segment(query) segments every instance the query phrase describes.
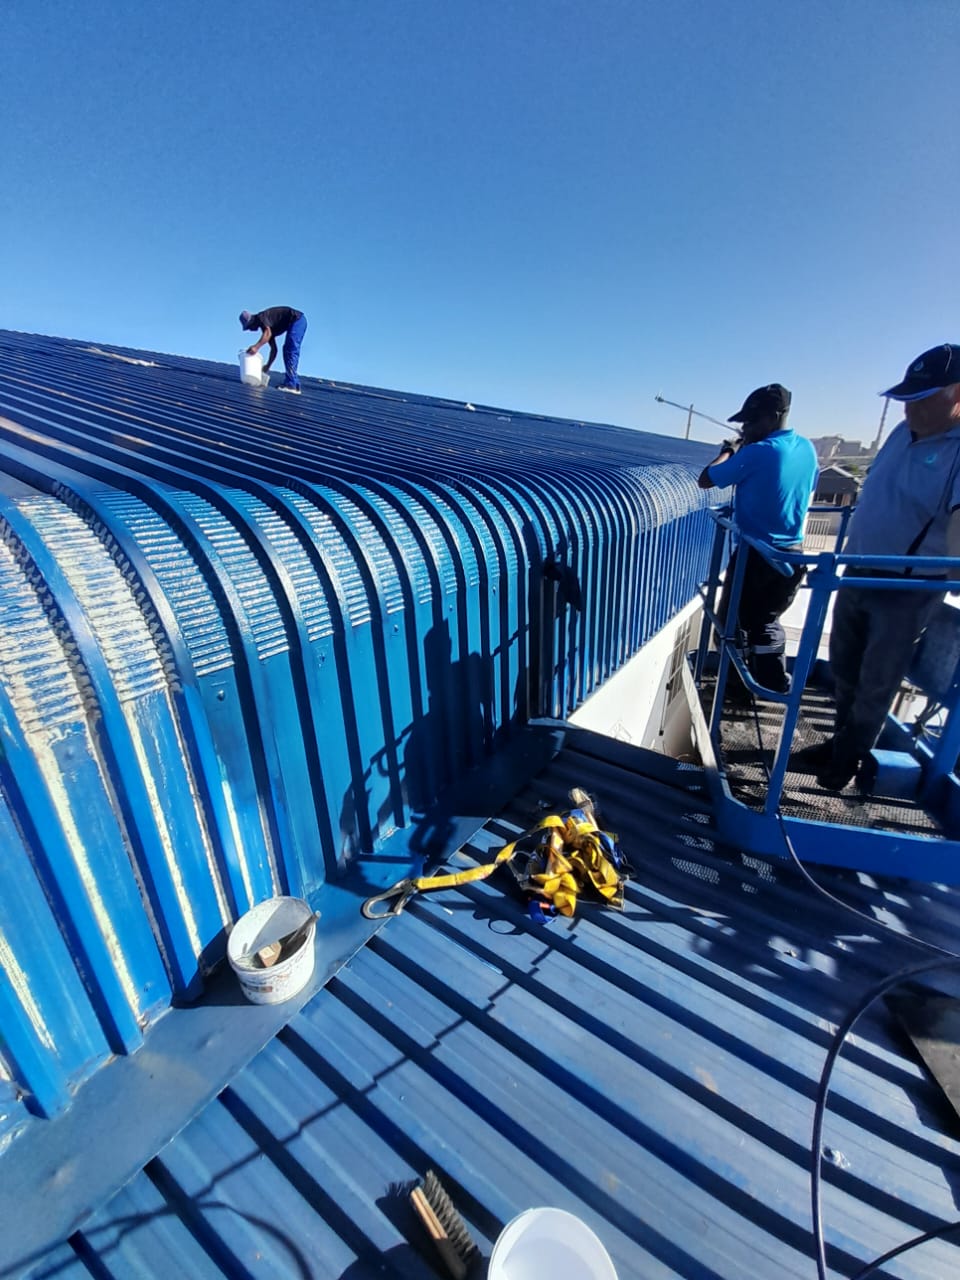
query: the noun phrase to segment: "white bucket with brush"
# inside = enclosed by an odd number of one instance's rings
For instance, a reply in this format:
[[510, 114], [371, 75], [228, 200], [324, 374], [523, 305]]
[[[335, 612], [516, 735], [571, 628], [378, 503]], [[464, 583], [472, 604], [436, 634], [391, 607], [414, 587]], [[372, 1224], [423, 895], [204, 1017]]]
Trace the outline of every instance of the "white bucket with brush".
[[[313, 974], [315, 957], [316, 916], [307, 902], [299, 898], [279, 896], [264, 901], [245, 913], [236, 923], [228, 939], [227, 952], [229, 962], [247, 999], [254, 1003], [278, 1003], [293, 997], [305, 987]], [[273, 951], [279, 941], [281, 945], [278, 951]]]

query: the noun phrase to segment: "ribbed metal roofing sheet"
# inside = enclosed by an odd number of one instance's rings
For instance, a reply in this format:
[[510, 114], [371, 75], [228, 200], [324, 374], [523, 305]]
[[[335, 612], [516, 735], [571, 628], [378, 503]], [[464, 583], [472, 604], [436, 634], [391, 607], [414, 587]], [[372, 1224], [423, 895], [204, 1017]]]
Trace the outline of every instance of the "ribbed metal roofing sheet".
[[[875, 979], [919, 958], [916, 949], [816, 895], [788, 862], [747, 857], [715, 844], [702, 771], [567, 728], [561, 752], [469, 846], [478, 861], [582, 785], [597, 797], [636, 869], [622, 915], [582, 902], [575, 918], [541, 927], [528, 922], [508, 876], [419, 898], [392, 920], [180, 1136], [34, 1275], [130, 1279], [177, 1275], [295, 1280], [379, 1276], [420, 1280], [434, 1273], [434, 1259], [399, 1190], [431, 1167], [439, 1171], [487, 1256], [500, 1227], [526, 1207], [548, 1203], [579, 1213], [605, 1242], [622, 1280], [680, 1277], [712, 1280], [813, 1275], [807, 1165], [816, 1085], [835, 1026]], [[836, 1069], [825, 1128], [825, 1217], [831, 1264], [842, 1276], [907, 1238], [957, 1218], [959, 1131], [956, 1117], [881, 1004], [861, 1020]], [[822, 884], [877, 920], [949, 947], [958, 935], [958, 894], [941, 886], [873, 882], [867, 875], [822, 871]], [[882, 1274], [930, 1280], [957, 1275], [960, 1249], [934, 1240], [908, 1253]]]
[[[280, 888], [316, 898], [335, 889], [355, 917], [343, 867], [388, 871], [392, 832], [430, 843], [413, 821], [447, 785], [524, 740], [528, 715], [567, 715], [691, 599], [709, 555], [710, 532], [696, 479], [706, 448], [640, 433], [309, 380], [300, 401], [240, 386], [235, 369], [205, 362], [0, 332], [0, 731], [0, 841], [5, 881], [0, 903], [0, 1140], [26, 1170], [33, 1138], [105, 1059], [65, 1120], [108, 1089], [118, 1063], [134, 1081], [160, 1070], [164, 1136], [175, 1131], [180, 1096], [206, 1100], [217, 1089], [195, 1067], [233, 1052], [215, 1043], [245, 1010], [179, 1009], [143, 1034], [176, 994], [194, 995], [239, 910]], [[717, 847], [701, 772], [558, 726], [565, 749], [529, 783], [466, 849], [479, 859], [581, 785], [598, 796], [637, 870], [621, 916], [583, 903], [575, 920], [532, 926], [504, 878], [419, 900], [377, 934], [157, 1157], [59, 1246], [31, 1260], [33, 1277], [424, 1277], [433, 1262], [397, 1187], [436, 1167], [487, 1252], [504, 1222], [533, 1203], [573, 1208], [595, 1227], [625, 1278], [812, 1275], [807, 1166], [814, 1093], [834, 1027], [865, 988], [917, 952], [815, 895], [788, 864]], [[881, 1005], [861, 1021], [839, 1064], [825, 1134], [827, 1235], [838, 1272], [956, 1215], [958, 1120]], [[824, 871], [826, 885], [883, 921], [950, 947], [959, 930], [955, 890]], [[43, 1149], [35, 1181], [52, 1200], [121, 1148], [128, 1159], [137, 1135], [98, 1129], [87, 1106], [84, 1150]], [[888, 1267], [888, 1274], [928, 1278], [956, 1273], [956, 1247], [934, 1240]], [[3, 1214], [3, 1279], [22, 1271], [16, 1192], [4, 1188]], [[150, 1045], [178, 1038], [196, 1054], [151, 1056]], [[29, 1105], [30, 1128], [10, 1140]]]
[[198, 996], [234, 919], [275, 892], [315, 899], [359, 853], [379, 850], [463, 772], [487, 758], [532, 715], [566, 715], [694, 596], [710, 543], [705, 500], [695, 481], [705, 447], [641, 433], [306, 379], [300, 399], [241, 385], [236, 367], [0, 331], [0, 723], [7, 749], [0, 760], [0, 810], [8, 887], [0, 902], [0, 1015], [4, 1024], [0, 1074], [10, 1082], [0, 1106], [0, 1145], [28, 1116], [56, 1114], [98, 1065], [141, 1046], [145, 1029], [177, 999]]

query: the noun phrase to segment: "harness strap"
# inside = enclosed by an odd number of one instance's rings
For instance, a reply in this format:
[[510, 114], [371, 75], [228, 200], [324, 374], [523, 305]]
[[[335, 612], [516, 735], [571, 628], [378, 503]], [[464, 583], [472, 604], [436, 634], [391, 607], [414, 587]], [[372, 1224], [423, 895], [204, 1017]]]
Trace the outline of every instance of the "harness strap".
[[485, 879], [501, 864], [511, 860], [515, 854], [518, 843], [533, 832], [528, 832], [500, 849], [492, 862], [454, 873], [412, 878], [412, 885], [417, 892], [457, 886]]
[[[491, 862], [457, 872], [406, 878], [380, 894], [369, 898], [362, 906], [363, 914], [372, 920], [399, 914], [413, 895], [420, 892], [456, 887], [486, 879], [501, 865], [512, 863], [521, 844], [535, 836], [546, 833], [531, 853], [524, 874], [513, 873], [524, 890], [535, 895], [535, 918], [543, 918], [545, 907], [551, 915], [573, 916], [580, 892], [590, 886], [607, 904], [623, 909], [623, 886], [628, 870], [614, 836], [597, 828], [580, 808], [563, 815], [548, 815], [531, 828], [501, 848]], [[377, 904], [389, 902], [393, 905], [378, 911]]]

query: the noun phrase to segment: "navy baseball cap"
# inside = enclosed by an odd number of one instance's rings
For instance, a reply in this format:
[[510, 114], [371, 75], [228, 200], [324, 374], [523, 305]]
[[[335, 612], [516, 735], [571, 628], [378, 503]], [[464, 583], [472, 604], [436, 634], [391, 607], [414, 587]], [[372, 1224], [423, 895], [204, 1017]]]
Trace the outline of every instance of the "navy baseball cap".
[[884, 397], [902, 401], [916, 401], [932, 395], [943, 388], [960, 382], [960, 345], [942, 344], [923, 353], [914, 360], [908, 368], [902, 381], [879, 394]]
[[243, 329], [247, 329], [251, 318], [251, 313], [244, 309], [239, 316], [239, 320]]
[[756, 389], [749, 394], [739, 412], [727, 418], [729, 422], [747, 423], [772, 414], [784, 414], [789, 410], [792, 398], [790, 391], [778, 383], [773, 383]]

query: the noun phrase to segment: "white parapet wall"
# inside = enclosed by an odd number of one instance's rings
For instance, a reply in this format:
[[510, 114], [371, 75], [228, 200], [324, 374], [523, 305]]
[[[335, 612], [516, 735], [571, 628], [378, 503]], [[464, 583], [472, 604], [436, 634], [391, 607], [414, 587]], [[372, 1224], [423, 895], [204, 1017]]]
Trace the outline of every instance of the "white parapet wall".
[[689, 758], [692, 753], [689, 711], [679, 675], [680, 667], [688, 653], [697, 643], [702, 612], [700, 600], [695, 599], [643, 647], [640, 652], [583, 703], [569, 718], [572, 723], [615, 739], [646, 747], [677, 758]]

